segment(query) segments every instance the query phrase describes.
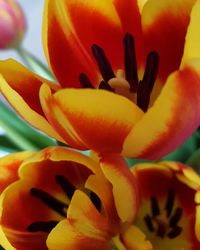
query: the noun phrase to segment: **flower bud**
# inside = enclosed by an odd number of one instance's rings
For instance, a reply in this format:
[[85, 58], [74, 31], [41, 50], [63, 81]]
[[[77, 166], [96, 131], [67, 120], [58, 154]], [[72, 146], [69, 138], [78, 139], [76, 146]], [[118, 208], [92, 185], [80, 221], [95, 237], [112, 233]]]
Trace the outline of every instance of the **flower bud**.
[[26, 28], [26, 22], [24, 14], [18, 3], [14, 0], [0, 0], [0, 49], [13, 48], [14, 48], [18, 47], [23, 38]]

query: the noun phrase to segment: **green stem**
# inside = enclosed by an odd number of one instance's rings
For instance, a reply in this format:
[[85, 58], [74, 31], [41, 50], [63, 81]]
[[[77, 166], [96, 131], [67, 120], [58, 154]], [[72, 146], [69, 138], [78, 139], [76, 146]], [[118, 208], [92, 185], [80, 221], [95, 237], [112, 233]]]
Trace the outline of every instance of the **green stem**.
[[28, 59], [25, 51], [22, 47], [18, 47], [16, 50], [16, 51], [22, 60], [25, 66], [26, 66], [30, 69], [33, 70], [31, 65]]

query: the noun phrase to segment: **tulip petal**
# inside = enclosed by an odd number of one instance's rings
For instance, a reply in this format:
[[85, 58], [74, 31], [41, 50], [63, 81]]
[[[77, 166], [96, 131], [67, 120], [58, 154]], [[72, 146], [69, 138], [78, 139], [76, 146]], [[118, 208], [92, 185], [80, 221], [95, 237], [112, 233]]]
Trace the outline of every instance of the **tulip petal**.
[[27, 158], [33, 154], [34, 153], [28, 152], [21, 152], [19, 153], [14, 153], [4, 157], [0, 158], [0, 193], [10, 184], [15, 181], [19, 178], [18, 174], [18, 170], [23, 161]]
[[185, 37], [190, 18], [190, 14], [192, 7], [197, 0], [175, 0], [177, 1], [169, 0], [148, 0], [143, 9], [142, 14], [142, 24], [144, 35], [146, 51], [148, 53], [153, 50], [156, 50], [158, 53], [160, 58], [159, 71], [159, 77], [162, 81], [160, 82], [164, 83], [169, 74], [174, 71], [178, 69], [181, 62], [185, 40]]
[[[41, 104], [45, 113], [46, 116], [49, 121], [55, 128], [57, 132], [61, 134], [61, 135], [63, 139], [64, 137], [68, 144], [75, 148], [82, 150], [87, 149], [87, 146], [85, 146], [84, 142], [80, 139], [76, 132], [71, 125], [68, 120], [68, 117], [65, 117], [60, 110], [56, 107], [54, 103], [53, 103], [51, 90], [48, 86], [44, 84], [41, 88], [40, 90], [40, 94]], [[54, 114], [56, 111], [56, 115], [52, 114], [53, 106], [54, 108]]]
[[49, 88], [43, 84], [40, 94], [42, 106], [47, 118], [52, 125], [61, 136], [65, 140], [71, 145], [76, 147], [80, 144], [79, 148], [86, 149], [90, 148], [99, 152], [120, 152], [123, 141], [131, 129], [140, 118], [142, 117], [143, 113], [137, 106], [126, 98], [109, 92], [104, 90], [94, 90], [86, 89], [82, 90], [74, 89], [67, 89], [61, 90], [52, 95]]
[[46, 0], [44, 19], [44, 46], [49, 63], [58, 80], [63, 87], [80, 87], [79, 78], [80, 73], [86, 73], [94, 85], [98, 85], [99, 84], [97, 67], [91, 52], [91, 47], [93, 44], [97, 44], [103, 48], [113, 64], [114, 69], [118, 69], [122, 64], [123, 60], [122, 53], [116, 53], [116, 51], [122, 50], [122, 43], [123, 35], [120, 20], [111, 0], [94, 1], [84, 0], [62, 0], [58, 1], [50, 0]]
[[[68, 211], [67, 215], [69, 220], [77, 229], [79, 231], [91, 237], [101, 240], [107, 239], [109, 235], [108, 236], [107, 230], [108, 232], [108, 225], [106, 220], [104, 216], [99, 213], [96, 208], [92, 202], [86, 194], [79, 190], [76, 190], [74, 195], [72, 198]], [[81, 207], [80, 204], [80, 200], [81, 202]]]
[[113, 234], [117, 232], [118, 229], [119, 231], [119, 217], [118, 217], [116, 209], [115, 204], [113, 197], [112, 187], [110, 183], [105, 179], [105, 176], [100, 176], [99, 174], [97, 175], [90, 175], [87, 180], [85, 184], [85, 187], [90, 190], [97, 195], [101, 201], [103, 208], [101, 208], [101, 211], [105, 216], [108, 222], [110, 228], [109, 231], [113, 233]]
[[67, 249], [74, 250], [79, 250], [77, 249], [86, 250], [111, 250], [108, 246], [106, 241], [100, 240], [93, 238], [89, 237], [83, 233], [80, 232], [76, 230], [76, 227], [67, 220], [63, 220], [52, 230], [48, 237], [47, 241], [47, 245], [49, 250], [55, 250], [59, 249], [60, 250], [69, 250]]
[[[23, 163], [21, 167], [19, 172], [19, 176], [22, 178], [27, 178], [28, 176], [32, 176], [32, 173], [34, 173], [36, 167], [32, 164], [37, 163], [39, 163], [44, 161], [49, 160], [53, 162], [60, 162], [67, 161], [72, 162], [74, 161], [79, 164], [82, 165], [86, 166], [91, 173], [98, 173], [99, 175], [99, 164], [92, 159], [76, 151], [68, 149], [64, 147], [57, 146], [55, 147], [48, 147], [29, 158]], [[76, 178], [72, 176], [69, 177], [75, 181]], [[29, 167], [22, 167], [25, 165], [29, 165]], [[75, 165], [74, 168], [75, 170]]]
[[53, 84], [34, 74], [25, 68], [25, 67], [13, 60], [8, 60], [5, 62], [0, 62], [0, 74], [3, 74], [0, 77], [0, 91], [16, 111], [28, 122], [33, 126], [43, 131], [54, 138], [61, 141], [63, 140], [59, 136], [48, 123], [44, 117], [43, 118], [44, 114], [41, 107], [39, 99], [39, 89], [44, 80], [54, 91], [59, 87], [55, 84]]
[[196, 207], [196, 214], [195, 229], [195, 233], [198, 240], [200, 243], [200, 191], [198, 191], [195, 196], [195, 200], [198, 205]]
[[[0, 61], [0, 73], [11, 88], [15, 91], [21, 96], [23, 97], [24, 101], [28, 104], [30, 108], [41, 115], [43, 115], [43, 112], [40, 103], [39, 99], [39, 95], [38, 95], [40, 87], [44, 81], [45, 82], [48, 83], [51, 87], [55, 89], [55, 90], [59, 88], [57, 87], [55, 83], [54, 85], [49, 81], [33, 73], [26, 68], [21, 64], [14, 60], [10, 59], [4, 61]], [[5, 98], [9, 99], [7, 96]]]
[[132, 130], [125, 140], [122, 154], [129, 157], [149, 159], [157, 159], [167, 154], [183, 143], [186, 138], [190, 136], [195, 129], [199, 126], [200, 114], [199, 110], [200, 100], [200, 60], [194, 60], [189, 63], [180, 71], [175, 72], [168, 78], [167, 82], [158, 98], [157, 99], [154, 104]]
[[145, 234], [137, 227], [136, 226], [132, 226], [128, 228], [121, 237], [122, 238], [124, 243], [127, 248], [127, 249], [140, 250], [152, 250], [154, 249], [150, 241], [146, 240]]
[[148, 0], [138, 0], [138, 2], [137, 0], [138, 4], [139, 8], [141, 14], [143, 9], [143, 8], [146, 3]]
[[15, 250], [17, 249], [13, 247], [8, 240], [5, 235], [3, 231], [1, 225], [0, 228], [0, 237], [1, 247], [4, 247], [4, 249], [9, 250]]
[[[138, 3], [138, 1], [134, 0], [128, 0], [124, 1], [118, 0], [112, 0], [113, 4], [114, 5], [120, 19], [123, 31], [123, 34], [129, 33], [133, 35], [135, 44], [137, 63], [138, 68], [140, 68], [141, 64], [143, 63], [144, 57], [144, 51], [143, 36], [142, 31], [141, 16], [140, 12], [139, 7], [141, 8], [144, 4], [144, 0], [143, 1], [143, 3]], [[118, 53], [123, 53], [121, 52], [120, 52], [122, 45], [119, 45], [118, 49], [114, 52], [117, 54]], [[121, 65], [122, 65], [123, 60], [122, 58]], [[122, 66], [119, 68], [123, 68]]]
[[115, 205], [119, 216], [123, 223], [124, 222], [132, 222], [137, 212], [138, 206], [138, 192], [136, 183], [135, 178], [131, 175], [126, 163], [125, 162], [121, 157], [117, 156], [107, 155], [103, 155], [100, 164], [103, 172], [106, 177], [111, 183], [113, 187], [113, 194], [115, 202]]
[[[109, 249], [107, 245], [108, 236], [107, 231], [108, 226], [105, 219], [96, 209], [86, 194], [78, 190], [77, 190], [74, 195], [69, 206], [68, 211], [67, 220], [62, 221], [53, 229], [49, 235], [47, 242], [49, 249], [80, 249], [97, 249]], [[62, 237], [57, 237], [59, 232], [64, 236]], [[81, 205], [79, 204], [81, 200]]]
[[198, 1], [196, 1], [191, 13], [191, 18], [187, 33], [186, 38], [184, 50], [184, 54], [183, 56], [182, 63], [192, 58], [200, 58], [200, 34], [199, 30], [200, 16], [200, 2]]

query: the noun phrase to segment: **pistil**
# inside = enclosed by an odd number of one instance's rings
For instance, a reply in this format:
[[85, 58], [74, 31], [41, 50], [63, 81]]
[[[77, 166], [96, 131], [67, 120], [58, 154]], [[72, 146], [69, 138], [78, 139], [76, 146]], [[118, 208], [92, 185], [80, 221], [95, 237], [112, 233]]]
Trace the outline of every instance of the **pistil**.
[[144, 221], [148, 229], [151, 233], [156, 233], [157, 237], [163, 238], [166, 236], [171, 239], [172, 239], [180, 235], [182, 231], [182, 226], [181, 228], [178, 224], [182, 216], [182, 208], [178, 207], [174, 209], [175, 196], [175, 192], [174, 189], [170, 189], [168, 193], [168, 195], [164, 209], [166, 211], [161, 211], [160, 208], [157, 198], [153, 195], [150, 200], [151, 202], [151, 213], [144, 216]]
[[[145, 113], [147, 110], [149, 105], [151, 93], [158, 74], [159, 58], [157, 51], [151, 51], [147, 56], [146, 60], [146, 64], [143, 77], [140, 81], [138, 78], [138, 70], [137, 65], [135, 45], [134, 38], [131, 34], [127, 33], [124, 37], [123, 41], [124, 45], [124, 70], [125, 76], [124, 80], [128, 83], [129, 87], [128, 92], [124, 92], [126, 97], [131, 100], [135, 101], [135, 94], [137, 95], [136, 102], [137, 106], [141, 108]], [[103, 79], [99, 85], [99, 89], [102, 89], [114, 92], [118, 94], [118, 90], [109, 84], [113, 82], [112, 79], [118, 80], [118, 76], [114, 72], [111, 64], [104, 51], [101, 47], [94, 43], [91, 48], [92, 52], [97, 64], [98, 68]], [[80, 83], [83, 88], [95, 88], [86, 74], [82, 73], [79, 76]], [[134, 97], [130, 97], [131, 94]]]

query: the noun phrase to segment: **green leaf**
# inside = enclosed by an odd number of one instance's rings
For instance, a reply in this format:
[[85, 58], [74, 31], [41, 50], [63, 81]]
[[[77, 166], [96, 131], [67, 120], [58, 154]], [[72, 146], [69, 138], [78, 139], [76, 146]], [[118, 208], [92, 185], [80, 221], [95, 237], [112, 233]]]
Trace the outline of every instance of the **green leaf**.
[[140, 163], [151, 162], [146, 160], [141, 159], [137, 159], [125, 158], [125, 159], [127, 163], [129, 168], [139, 163]]
[[200, 148], [196, 150], [185, 163], [190, 166], [194, 169], [200, 174]]
[[21, 151], [20, 147], [19, 147], [12, 142], [6, 135], [0, 135], [0, 149], [1, 151], [10, 152], [8, 153], [14, 152]]
[[53, 146], [57, 145], [56, 141], [50, 138], [39, 131], [33, 128], [27, 123], [18, 116], [17, 113], [12, 110], [6, 103], [1, 100], [0, 101], [0, 125], [4, 130], [6, 135], [13, 144], [14, 145], [22, 150], [37, 151], [35, 150], [41, 149], [48, 146]]

